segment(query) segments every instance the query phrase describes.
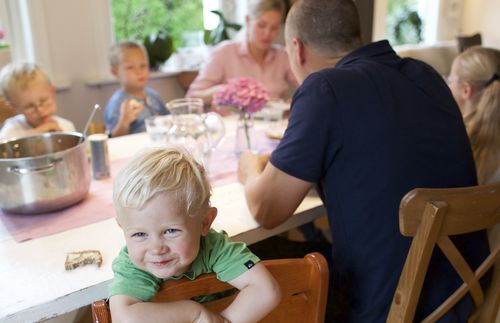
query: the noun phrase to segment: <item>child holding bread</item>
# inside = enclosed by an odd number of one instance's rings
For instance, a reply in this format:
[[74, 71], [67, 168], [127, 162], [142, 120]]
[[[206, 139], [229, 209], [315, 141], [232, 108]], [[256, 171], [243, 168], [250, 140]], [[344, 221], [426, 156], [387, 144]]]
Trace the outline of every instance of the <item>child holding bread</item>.
[[112, 95], [107, 104], [104, 111], [104, 116], [107, 132], [113, 137], [146, 131], [145, 126], [144, 119], [151, 116], [169, 114], [161, 97], [152, 89], [146, 86], [149, 79], [149, 65], [147, 53], [145, 49], [141, 44], [131, 41], [123, 41], [112, 46], [110, 52], [109, 56], [111, 68], [111, 73], [118, 79], [121, 87]]

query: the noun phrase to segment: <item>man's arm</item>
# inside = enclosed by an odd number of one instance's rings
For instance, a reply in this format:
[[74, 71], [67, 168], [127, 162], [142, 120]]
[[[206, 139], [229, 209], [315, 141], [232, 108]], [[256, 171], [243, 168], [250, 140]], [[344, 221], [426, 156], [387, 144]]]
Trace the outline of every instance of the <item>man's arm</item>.
[[240, 290], [234, 301], [220, 314], [232, 323], [245, 323], [258, 322], [263, 318], [277, 306], [281, 299], [281, 292], [277, 282], [263, 264], [259, 263], [238, 277], [227, 282]]
[[116, 295], [111, 297], [109, 301], [112, 319], [115, 322], [129, 323], [136, 322], [140, 323], [155, 322], [173, 322], [178, 323], [191, 322], [195, 323], [199, 322], [214, 323], [227, 323], [227, 321], [220, 315], [210, 311], [200, 304], [191, 300], [187, 300], [172, 302], [156, 303], [139, 301], [138, 299], [124, 295]]
[[277, 226], [285, 221], [292, 215], [308, 192], [314, 183], [307, 182], [289, 175], [276, 168], [270, 163], [266, 163], [268, 158], [248, 152], [246, 152], [241, 155], [239, 162], [238, 173], [239, 181], [245, 185], [245, 193], [248, 205], [251, 213], [257, 222], [265, 228], [272, 228]]

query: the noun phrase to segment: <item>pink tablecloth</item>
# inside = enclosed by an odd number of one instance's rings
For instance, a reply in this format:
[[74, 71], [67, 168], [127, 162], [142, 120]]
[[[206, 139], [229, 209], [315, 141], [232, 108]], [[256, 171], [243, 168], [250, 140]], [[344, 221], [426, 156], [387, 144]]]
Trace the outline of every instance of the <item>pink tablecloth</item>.
[[[0, 210], [0, 218], [7, 230], [16, 241], [20, 242], [45, 236], [108, 219], [115, 215], [112, 200], [112, 185], [114, 176], [126, 163], [129, 159], [114, 160], [111, 164], [111, 169], [112, 177], [104, 180], [92, 180], [88, 196], [81, 202], [65, 209], [49, 213], [33, 215], [23, 215], [9, 214], [5, 213]], [[212, 186], [218, 186], [235, 182], [237, 179], [237, 158], [233, 151], [234, 141], [228, 137], [214, 153], [210, 161], [209, 176]], [[275, 148], [277, 143], [267, 139], [260, 133], [258, 133], [259, 148], [264, 151], [270, 151]]]

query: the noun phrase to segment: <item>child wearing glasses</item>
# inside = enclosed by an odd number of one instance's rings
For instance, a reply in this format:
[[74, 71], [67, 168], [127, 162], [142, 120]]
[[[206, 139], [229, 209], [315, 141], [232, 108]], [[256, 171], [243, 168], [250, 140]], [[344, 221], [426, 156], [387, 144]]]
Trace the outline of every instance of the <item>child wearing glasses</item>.
[[112, 95], [107, 104], [104, 111], [104, 116], [107, 132], [113, 137], [146, 131], [144, 120], [148, 117], [156, 115], [165, 115], [169, 113], [162, 99], [157, 92], [146, 86], [149, 79], [149, 63], [147, 53], [143, 45], [133, 41], [122, 41], [112, 46], [110, 50], [109, 57], [111, 72], [120, 83], [120, 88]]
[[[137, 156], [119, 172], [114, 182], [113, 198], [117, 215], [116, 219], [124, 234], [126, 244], [112, 264], [114, 279], [109, 288], [109, 303], [113, 322], [159, 322], [164, 321], [187, 322], [257, 322], [269, 313], [281, 300], [280, 287], [266, 268], [244, 243], [230, 241], [226, 233], [216, 231], [210, 228], [217, 214], [217, 209], [210, 205], [211, 190], [203, 167], [187, 152], [181, 148], [168, 147], [164, 148], [150, 148]], [[201, 274], [215, 272], [219, 280], [225, 281], [241, 291], [232, 303], [220, 313], [211, 312], [199, 303], [191, 300], [162, 303], [150, 302], [163, 282], [182, 278], [195, 279]]]
[[0, 139], [6, 139], [17, 138], [39, 133], [58, 131], [75, 131], [74, 124], [70, 121], [55, 115], [57, 108], [55, 97], [55, 89], [45, 72], [37, 65], [33, 63], [24, 62], [20, 63], [12, 63], [4, 67], [0, 73], [0, 90], [8, 105], [12, 107], [19, 114], [13, 117], [6, 119], [0, 133]]

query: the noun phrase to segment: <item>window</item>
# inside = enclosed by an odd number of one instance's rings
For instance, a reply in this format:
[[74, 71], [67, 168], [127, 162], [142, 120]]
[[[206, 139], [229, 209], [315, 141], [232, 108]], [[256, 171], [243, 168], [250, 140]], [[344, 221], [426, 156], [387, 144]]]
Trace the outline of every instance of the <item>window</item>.
[[388, 38], [392, 45], [411, 44], [418, 43], [423, 40], [422, 33], [423, 24], [418, 11], [419, 4], [419, 0], [388, 0], [388, 6], [386, 32]]
[[203, 0], [189, 0], [191, 1], [180, 0], [111, 0], [114, 35], [117, 41], [130, 39], [142, 42], [146, 36], [152, 33], [156, 33], [161, 30], [165, 30], [172, 36], [174, 49], [185, 46], [185, 32], [204, 30], [203, 19]]

